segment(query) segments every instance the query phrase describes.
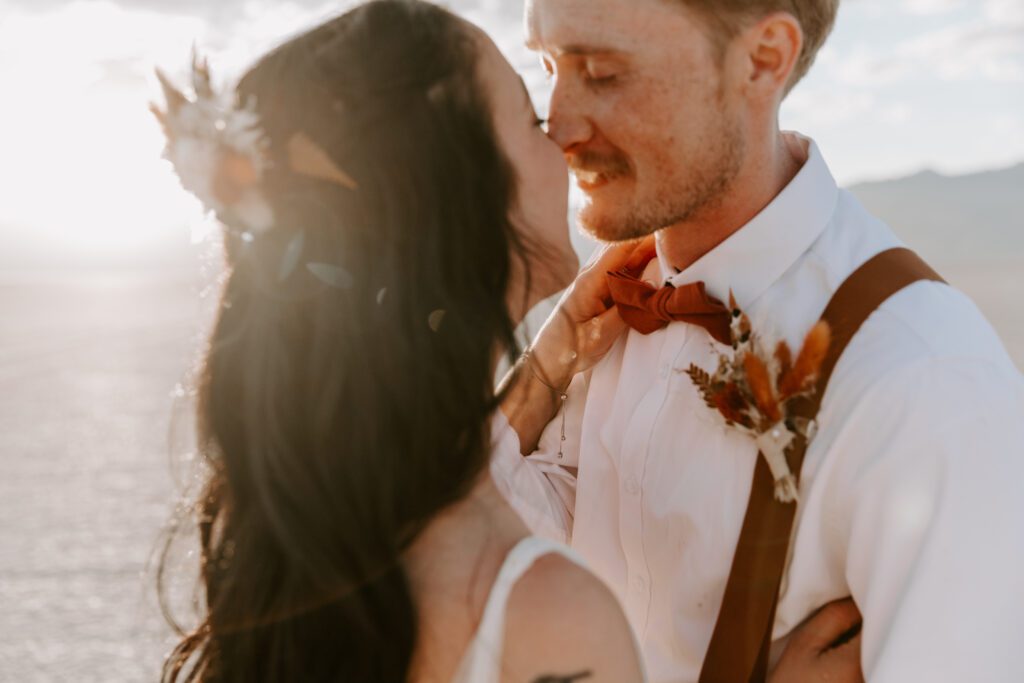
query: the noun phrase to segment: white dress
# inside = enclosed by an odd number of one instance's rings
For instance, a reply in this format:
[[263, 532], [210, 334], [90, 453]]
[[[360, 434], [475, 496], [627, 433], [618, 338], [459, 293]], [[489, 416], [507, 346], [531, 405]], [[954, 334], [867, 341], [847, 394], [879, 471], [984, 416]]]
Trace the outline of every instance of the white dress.
[[508, 598], [517, 582], [533, 565], [539, 558], [552, 554], [559, 554], [586, 569], [583, 560], [567, 546], [547, 539], [533, 536], [523, 539], [508, 553], [489, 594], [480, 624], [464, 655], [452, 683], [500, 683], [505, 631], [505, 617]]

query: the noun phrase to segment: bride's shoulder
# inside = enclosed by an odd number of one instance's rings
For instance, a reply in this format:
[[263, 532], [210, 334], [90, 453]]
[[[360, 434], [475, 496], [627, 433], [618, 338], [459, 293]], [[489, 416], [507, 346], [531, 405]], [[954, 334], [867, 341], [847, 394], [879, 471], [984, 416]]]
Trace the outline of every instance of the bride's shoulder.
[[561, 681], [639, 683], [644, 679], [633, 635], [620, 605], [608, 587], [592, 573], [562, 554], [551, 553], [537, 559], [512, 589], [507, 606], [503, 672], [508, 682]]

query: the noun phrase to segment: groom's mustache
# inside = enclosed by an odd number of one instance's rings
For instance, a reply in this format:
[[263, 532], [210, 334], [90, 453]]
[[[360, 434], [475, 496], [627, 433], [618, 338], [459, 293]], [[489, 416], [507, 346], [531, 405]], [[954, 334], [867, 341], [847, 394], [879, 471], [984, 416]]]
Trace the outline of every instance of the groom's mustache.
[[566, 159], [570, 169], [574, 172], [579, 171], [598, 174], [610, 178], [629, 174], [631, 169], [626, 159], [621, 154], [605, 154], [589, 151], [580, 152], [566, 155]]

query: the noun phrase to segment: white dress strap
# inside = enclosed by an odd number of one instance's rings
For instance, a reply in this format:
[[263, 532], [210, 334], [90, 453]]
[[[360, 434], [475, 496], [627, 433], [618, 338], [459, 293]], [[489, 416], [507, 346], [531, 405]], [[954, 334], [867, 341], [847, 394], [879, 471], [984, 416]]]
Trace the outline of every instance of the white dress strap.
[[584, 561], [567, 546], [545, 538], [530, 536], [520, 541], [507, 555], [490, 592], [479, 627], [462, 660], [453, 683], [500, 683], [505, 631], [505, 619], [508, 599], [516, 583], [533, 565], [539, 558], [552, 554], [559, 554], [585, 569]]

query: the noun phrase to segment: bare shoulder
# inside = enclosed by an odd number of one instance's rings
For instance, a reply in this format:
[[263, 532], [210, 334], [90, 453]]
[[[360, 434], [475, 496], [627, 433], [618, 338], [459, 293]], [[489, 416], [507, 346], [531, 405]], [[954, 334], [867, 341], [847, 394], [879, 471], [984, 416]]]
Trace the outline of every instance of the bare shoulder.
[[531, 569], [518, 582], [510, 595], [507, 610], [503, 670], [503, 683], [641, 683], [643, 679], [641, 665], [628, 622], [615, 596], [596, 576], [561, 555], [551, 554], [538, 559]]

